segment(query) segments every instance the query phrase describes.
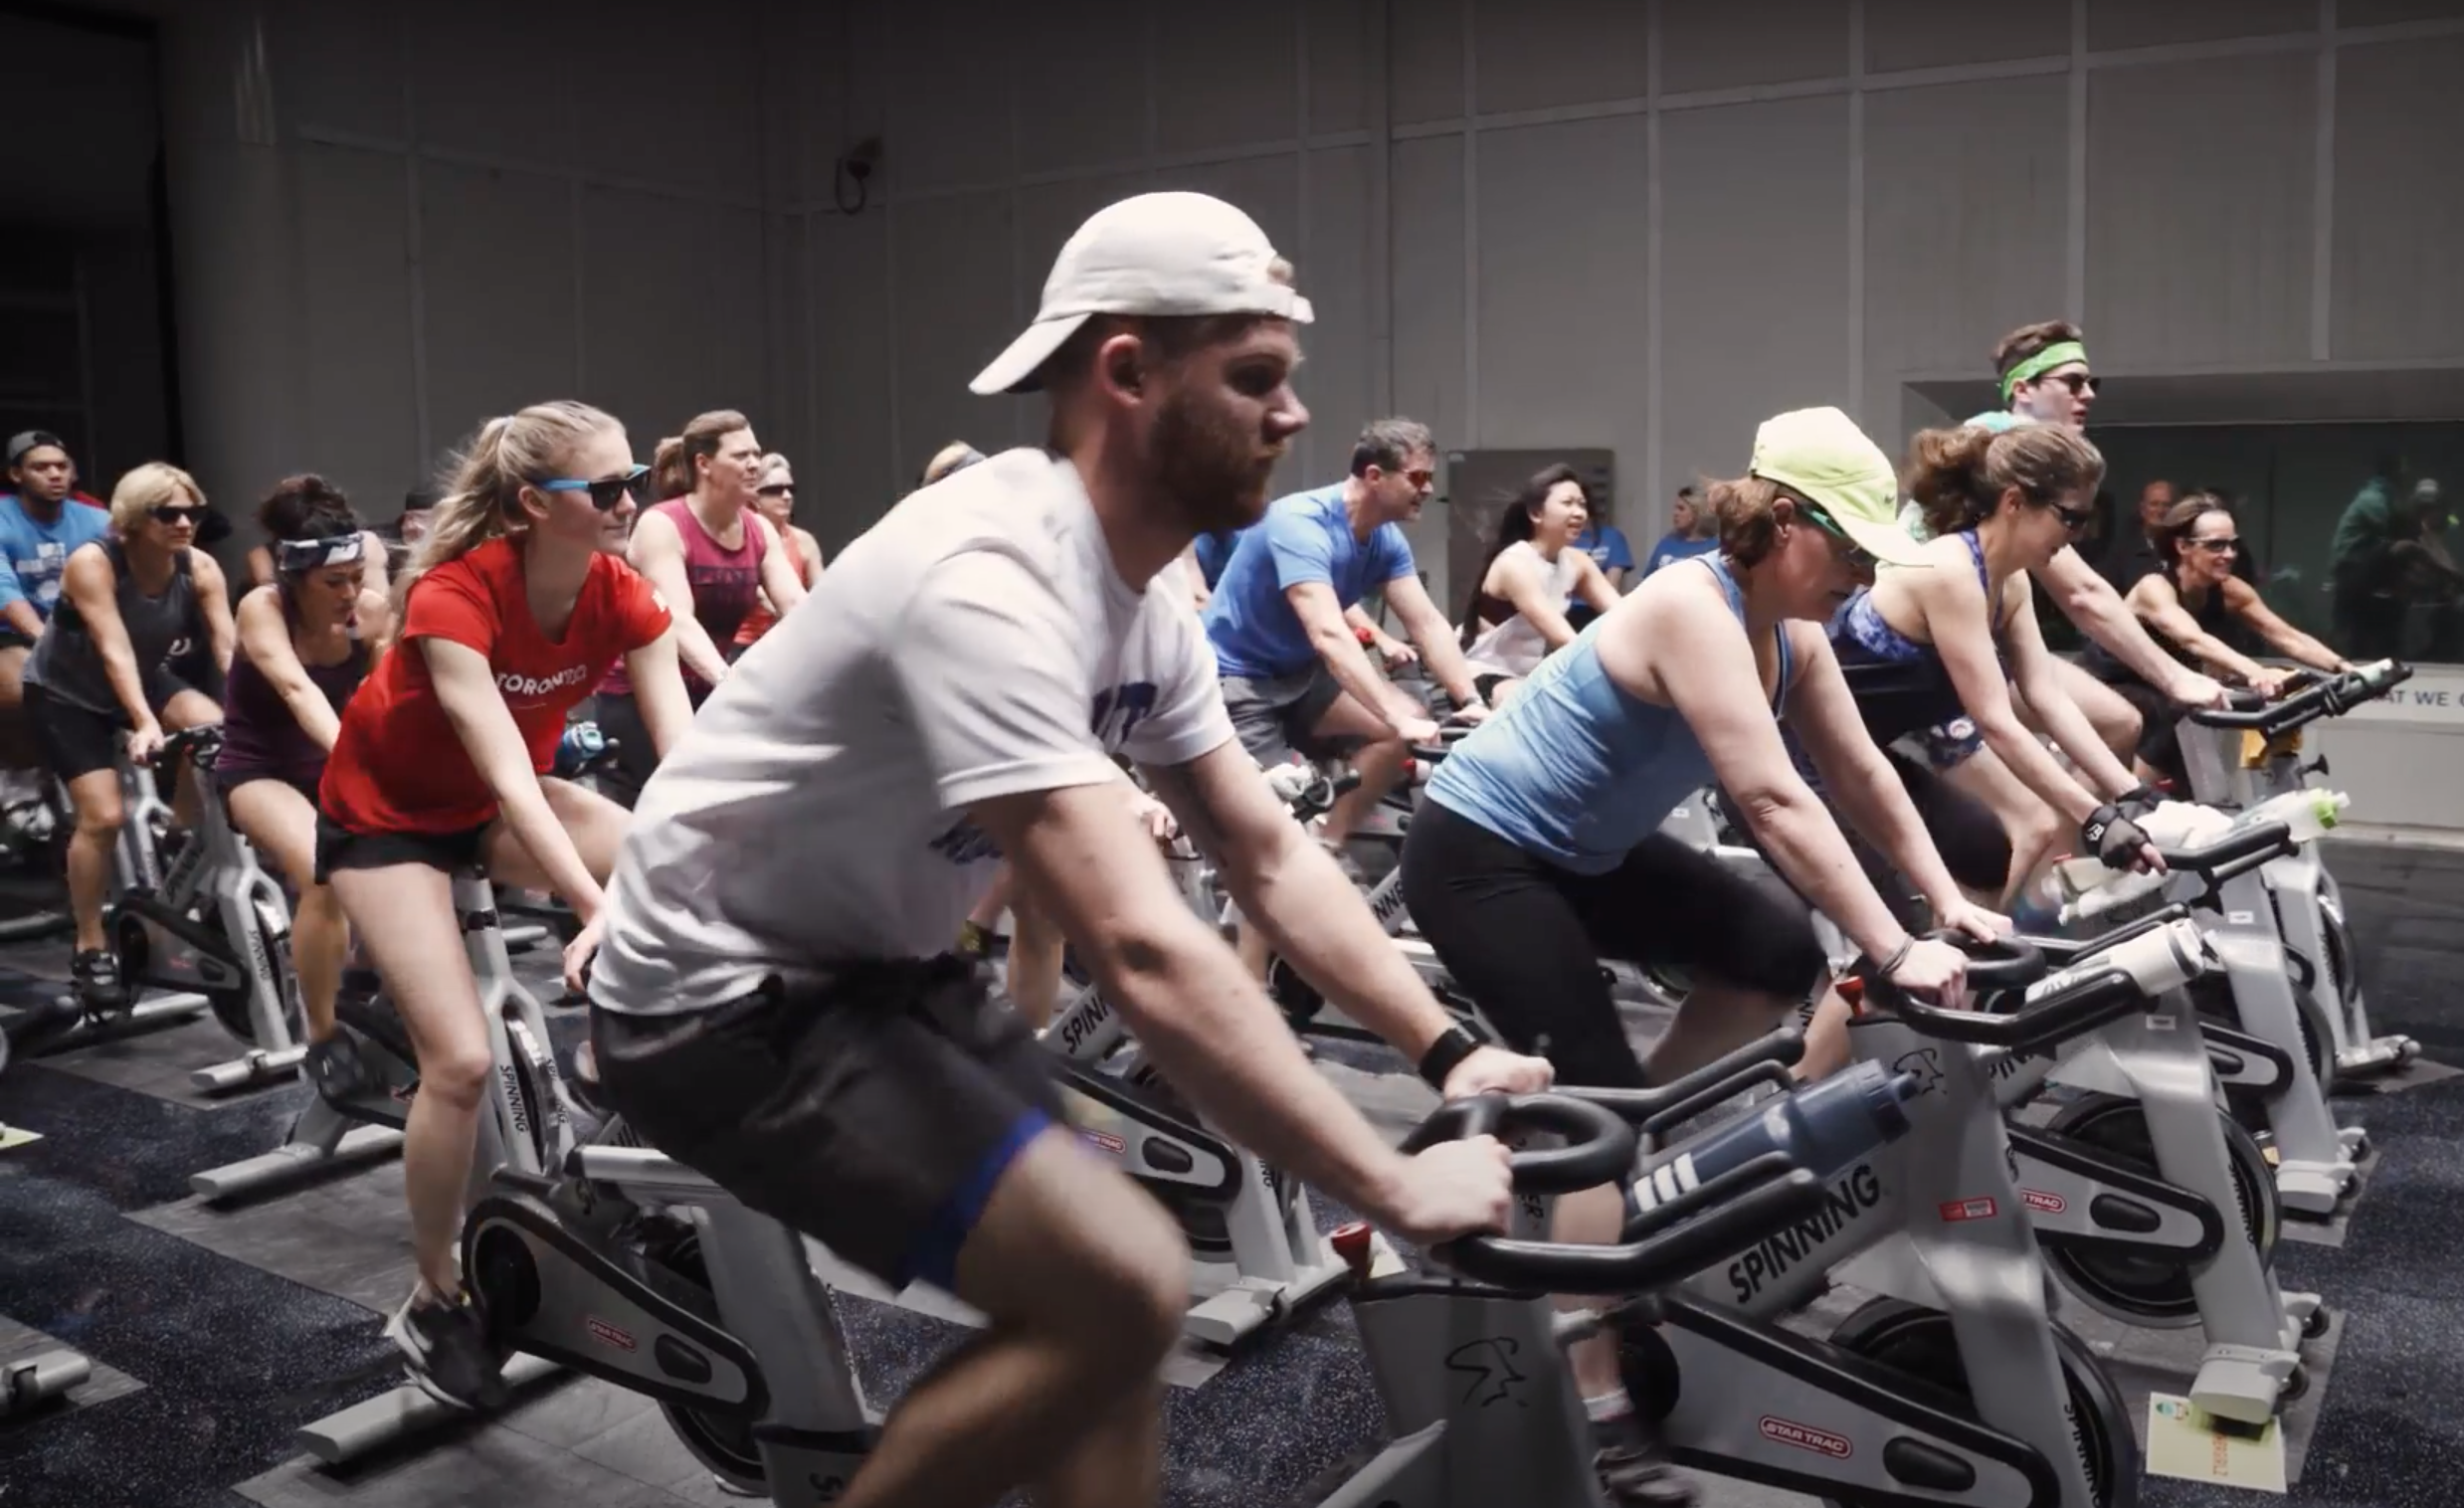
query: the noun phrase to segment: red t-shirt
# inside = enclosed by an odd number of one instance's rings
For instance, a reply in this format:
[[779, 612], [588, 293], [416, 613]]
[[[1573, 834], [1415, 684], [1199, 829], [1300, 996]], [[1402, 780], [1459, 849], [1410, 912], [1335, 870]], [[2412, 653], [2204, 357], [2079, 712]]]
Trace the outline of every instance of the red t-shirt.
[[434, 687], [425, 655], [409, 648], [415, 640], [432, 637], [464, 645], [485, 656], [538, 772], [550, 770], [567, 714], [622, 656], [655, 641], [670, 624], [667, 610], [648, 581], [614, 555], [595, 555], [561, 644], [544, 637], [527, 606], [520, 552], [509, 539], [498, 538], [427, 573], [412, 586], [398, 643], [371, 672], [347, 706], [318, 791], [321, 809], [348, 831], [453, 834], [482, 826], [495, 818], [498, 802], [461, 741]]

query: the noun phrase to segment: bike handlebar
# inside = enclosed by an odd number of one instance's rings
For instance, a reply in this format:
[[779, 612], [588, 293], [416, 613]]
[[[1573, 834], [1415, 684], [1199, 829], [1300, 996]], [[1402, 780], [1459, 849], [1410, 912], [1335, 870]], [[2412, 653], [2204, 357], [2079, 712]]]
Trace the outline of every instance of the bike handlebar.
[[1484, 1094], [1443, 1104], [1415, 1129], [1402, 1146], [1411, 1155], [1441, 1141], [1500, 1135], [1510, 1130], [1529, 1130], [1567, 1137], [1566, 1146], [1517, 1150], [1509, 1154], [1515, 1189], [1520, 1193], [1564, 1194], [1611, 1182], [1630, 1172], [1639, 1146], [1633, 1125], [1581, 1090], [1520, 1095]]
[[155, 761], [192, 759], [199, 768], [210, 768], [223, 747], [224, 731], [221, 722], [208, 722], [181, 729], [167, 734]]
[[2271, 701], [2253, 692], [2236, 693], [2231, 699], [2237, 704], [2230, 709], [2194, 709], [2185, 715], [2193, 723], [2211, 728], [2256, 730], [2272, 738], [2324, 717], [2340, 715], [2366, 701], [2375, 699], [2413, 675], [2412, 667], [2390, 659], [2335, 675], [2319, 675], [2300, 688]]
[[[2065, 979], [2060, 988], [2041, 999], [2028, 1000], [2006, 1015], [1945, 1009], [1924, 1003], [1870, 973], [1870, 961], [1860, 963], [1866, 1005], [1884, 1010], [1930, 1037], [1963, 1043], [2028, 1051], [2092, 1031], [2143, 1006], [2146, 998], [2131, 974], [2118, 969], [2098, 969], [2090, 959], [2075, 979]], [[1968, 949], [1993, 949], [2003, 956], [1985, 962], [1999, 971], [1993, 987], [2006, 988], [2045, 977], [2042, 953], [2022, 939], [2007, 938], [1989, 944], [1958, 934], [1935, 933], [1932, 937]]]
[[1742, 1163], [1645, 1213], [1628, 1228], [1629, 1238], [1615, 1245], [1569, 1244], [1477, 1235], [1437, 1244], [1430, 1254], [1473, 1278], [1511, 1288], [1571, 1294], [1625, 1294], [1673, 1285], [1765, 1235], [1816, 1212], [1826, 1196], [1821, 1178], [1777, 1150]]

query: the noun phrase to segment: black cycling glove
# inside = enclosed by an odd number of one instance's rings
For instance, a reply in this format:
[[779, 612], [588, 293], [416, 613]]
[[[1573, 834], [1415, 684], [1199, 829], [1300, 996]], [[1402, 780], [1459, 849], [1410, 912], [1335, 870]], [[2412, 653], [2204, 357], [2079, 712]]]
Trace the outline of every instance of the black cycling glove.
[[2150, 785], [2141, 784], [2117, 798], [2114, 804], [2124, 818], [2135, 822], [2153, 813], [2167, 798]]
[[2146, 833], [2116, 806], [2110, 804], [2099, 807], [2081, 826], [2081, 837], [2084, 848], [2109, 868], [2123, 871], [2136, 867], [2139, 861], [2139, 849], [2150, 841]]

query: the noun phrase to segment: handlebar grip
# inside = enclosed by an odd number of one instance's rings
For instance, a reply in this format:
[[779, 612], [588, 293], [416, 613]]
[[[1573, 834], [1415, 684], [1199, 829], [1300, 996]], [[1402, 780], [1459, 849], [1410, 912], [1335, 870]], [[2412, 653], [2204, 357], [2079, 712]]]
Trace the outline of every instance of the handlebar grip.
[[2270, 858], [2293, 848], [2290, 826], [2281, 822], [2268, 822], [2230, 833], [2212, 844], [2194, 848], [2158, 849], [2168, 868], [2193, 873], [2207, 874], [2254, 857]]
[[1640, 1090], [1591, 1087], [1558, 1090], [1605, 1107], [1643, 1129], [1656, 1129], [1731, 1097], [1764, 1078], [1763, 1065], [1778, 1065], [1784, 1069], [1801, 1059], [1804, 1039], [1802, 1032], [1793, 1026], [1750, 1042], [1664, 1085]]
[[1469, 1139], [1523, 1128], [1570, 1138], [1567, 1146], [1518, 1150], [1509, 1155], [1515, 1189], [1525, 1193], [1567, 1193], [1616, 1181], [1629, 1173], [1639, 1148], [1634, 1127], [1608, 1108], [1567, 1092], [1518, 1095], [1486, 1094], [1441, 1105], [1405, 1140], [1402, 1150], [1410, 1156], [1441, 1141]]
[[1650, 1233], [1610, 1246], [1531, 1241], [1484, 1235], [1465, 1236], [1432, 1248], [1431, 1255], [1471, 1277], [1503, 1286], [1566, 1293], [1628, 1293], [1671, 1285], [1764, 1235], [1819, 1209], [1825, 1195], [1821, 1179], [1775, 1151], [1735, 1167], [1647, 1213], [1635, 1227]]
[[1945, 1040], [2024, 1051], [2056, 1043], [2098, 1028], [2139, 1008], [2144, 1001], [2137, 982], [2127, 971], [2108, 967], [2084, 975], [2075, 983], [2006, 1015], [1947, 1010], [1923, 1004], [1880, 981], [1867, 985], [1867, 1003], [1879, 1004], [1926, 1035]]
[[1939, 928], [1924, 935], [1926, 939], [1952, 945], [1969, 956], [1968, 982], [1972, 990], [2021, 988], [2043, 977], [2048, 967], [2040, 950], [2024, 939], [2013, 935], [1988, 943], [1955, 928]]

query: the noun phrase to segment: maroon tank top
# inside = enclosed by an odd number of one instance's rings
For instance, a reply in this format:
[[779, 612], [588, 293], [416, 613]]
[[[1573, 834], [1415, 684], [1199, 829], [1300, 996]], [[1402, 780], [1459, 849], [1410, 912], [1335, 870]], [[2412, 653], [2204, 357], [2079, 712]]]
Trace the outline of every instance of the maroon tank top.
[[[761, 571], [768, 541], [759, 529], [755, 512], [749, 505], [740, 514], [742, 542], [732, 550], [722, 545], [702, 524], [692, 510], [690, 496], [680, 496], [656, 504], [650, 511], [666, 515], [683, 541], [693, 617], [721, 650], [732, 644], [741, 624], [759, 604]], [[633, 688], [621, 659], [598, 688], [601, 693], [631, 694]], [[713, 688], [686, 667], [683, 680], [696, 706]]]

